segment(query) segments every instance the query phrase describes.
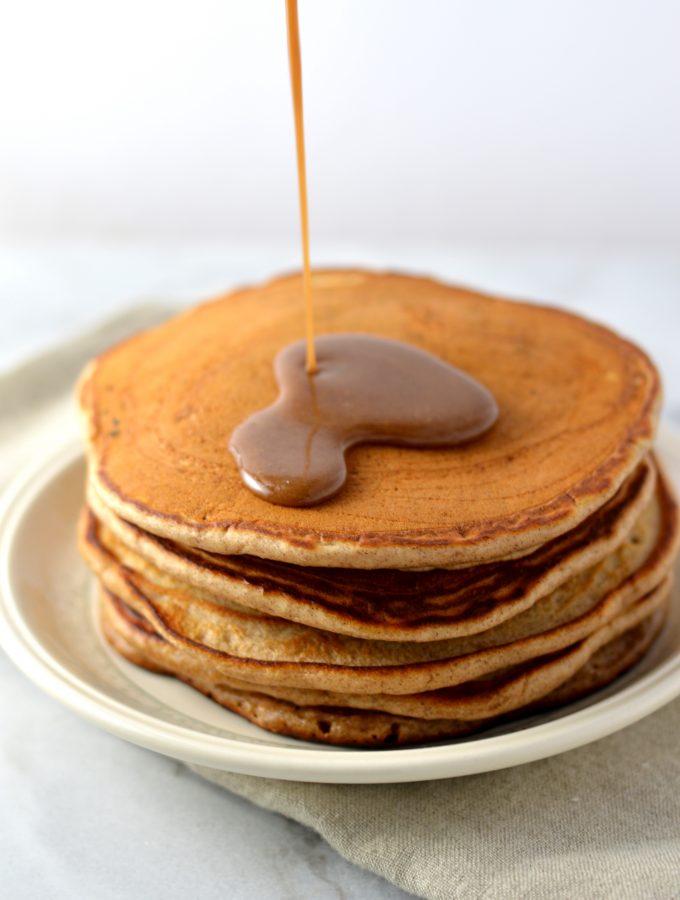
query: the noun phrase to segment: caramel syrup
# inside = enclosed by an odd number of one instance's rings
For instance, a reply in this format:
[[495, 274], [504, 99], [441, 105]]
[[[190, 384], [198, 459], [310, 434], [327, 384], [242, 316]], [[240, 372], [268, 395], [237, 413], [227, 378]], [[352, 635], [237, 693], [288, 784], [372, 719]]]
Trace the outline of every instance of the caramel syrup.
[[361, 334], [342, 334], [317, 337], [318, 365], [313, 377], [305, 371], [305, 341], [300, 341], [286, 347], [277, 356], [274, 367], [279, 389], [278, 399], [269, 407], [256, 413], [235, 429], [229, 444], [246, 486], [267, 501], [286, 506], [310, 506], [328, 499], [341, 489], [347, 477], [346, 450], [358, 444], [367, 442], [419, 447], [447, 447], [478, 437], [492, 426], [498, 416], [497, 404], [488, 390], [470, 376], [432, 355], [407, 343]]
[[294, 112], [300, 216], [303, 264], [303, 286], [305, 305], [306, 361], [307, 372], [311, 375], [315, 373], [317, 364], [314, 340], [314, 326], [313, 303], [309, 242], [309, 227], [303, 107], [302, 75], [297, 0], [286, 0], [288, 43], [291, 85]]
[[425, 447], [451, 446], [479, 436], [492, 426], [498, 415], [497, 403], [487, 389], [464, 373], [424, 351], [404, 343], [365, 335], [325, 335], [315, 340], [310, 256], [301, 65], [297, 0], [286, 0], [290, 70], [295, 123], [307, 339], [284, 348], [274, 361], [280, 396], [271, 406], [256, 413], [235, 429], [229, 445], [246, 487], [272, 503], [291, 506], [310, 506], [328, 499], [340, 490], [348, 476], [345, 455], [349, 448], [366, 442]]

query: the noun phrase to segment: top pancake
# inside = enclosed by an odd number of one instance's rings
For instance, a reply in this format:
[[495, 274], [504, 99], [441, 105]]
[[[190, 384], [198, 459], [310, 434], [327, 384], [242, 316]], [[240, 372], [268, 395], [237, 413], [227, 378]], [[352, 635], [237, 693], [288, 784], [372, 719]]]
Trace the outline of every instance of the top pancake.
[[638, 348], [605, 328], [560, 310], [492, 298], [423, 278], [356, 271], [326, 271], [313, 276], [319, 333], [357, 332], [381, 335], [414, 344], [465, 370], [491, 389], [500, 407], [499, 421], [488, 434], [461, 447], [422, 450], [383, 446], [361, 446], [349, 452], [347, 485], [335, 498], [317, 507], [301, 509], [271, 505], [245, 489], [227, 446], [234, 427], [278, 396], [271, 362], [280, 349], [300, 337], [302, 317], [300, 276], [277, 279], [259, 288], [239, 291], [197, 308], [113, 348], [89, 366], [81, 382], [80, 403], [85, 415], [93, 485], [103, 501], [122, 517], [162, 537], [223, 554], [247, 554], [306, 565], [369, 568], [459, 567], [521, 554], [574, 527], [613, 495], [653, 440], [660, 395], [658, 376], [651, 362]]

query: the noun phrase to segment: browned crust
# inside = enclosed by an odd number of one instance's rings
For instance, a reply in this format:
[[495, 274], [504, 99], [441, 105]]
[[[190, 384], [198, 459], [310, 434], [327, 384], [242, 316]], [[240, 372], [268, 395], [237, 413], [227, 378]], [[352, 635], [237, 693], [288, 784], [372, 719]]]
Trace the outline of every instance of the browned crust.
[[202, 655], [193, 653], [190, 645], [166, 642], [167, 652], [177, 657], [176, 670], [189, 677], [201, 679], [226, 690], [256, 690], [278, 699], [304, 706], [344, 706], [352, 708], [376, 710], [423, 719], [454, 718], [464, 720], [474, 720], [507, 713], [535, 701], [566, 681], [606, 643], [633, 627], [664, 604], [669, 592], [671, 579], [667, 579], [636, 602], [577, 642], [553, 652], [531, 658], [518, 665], [509, 666], [449, 687], [415, 693], [357, 693], [340, 688], [327, 690], [312, 687], [298, 688], [286, 686], [282, 678], [265, 680], [235, 677], [228, 671], [223, 672], [208, 665]]
[[[167, 671], [252, 723], [272, 732], [314, 742], [371, 749], [403, 746], [465, 736], [508, 721], [520, 721], [528, 714], [560, 707], [604, 687], [640, 660], [662, 628], [668, 609], [658, 609], [644, 620], [601, 648], [572, 678], [537, 702], [506, 715], [474, 720], [431, 719], [427, 720], [369, 710], [359, 710], [328, 706], [318, 707], [300, 706], [254, 691], [219, 690], [214, 685], [167, 670], [167, 663], [155, 659], [145, 635], [144, 650], [134, 642], [135, 622], [129, 619], [124, 606], [113, 598], [101, 608], [104, 637], [117, 652], [132, 662], [157, 672]], [[128, 627], [121, 629], [120, 622]]]
[[97, 548], [96, 524], [87, 514], [82, 519], [81, 547], [106, 587], [121, 595], [150, 625], [179, 650], [185, 648], [201, 658], [206, 671], [220, 673], [223, 678], [239, 678], [261, 684], [277, 684], [304, 689], [323, 687], [338, 691], [371, 694], [382, 692], [405, 695], [420, 691], [432, 691], [460, 684], [472, 677], [477, 678], [505, 666], [529, 663], [538, 655], [559, 650], [584, 639], [596, 630], [605, 626], [665, 579], [675, 556], [680, 535], [677, 518], [677, 507], [671, 495], [666, 493], [662, 498], [663, 510], [659, 538], [641, 567], [608, 593], [587, 613], [552, 630], [516, 640], [510, 644], [476, 651], [450, 659], [405, 663], [399, 665], [351, 666], [328, 663], [245, 658], [208, 646], [181, 633], [116, 562]]
[[[182, 584], [205, 591], [220, 600], [237, 602], [275, 616], [357, 637], [387, 640], [429, 641], [485, 631], [527, 608], [581, 568], [595, 564], [621, 542], [652, 495], [657, 469], [646, 459], [611, 500], [577, 528], [518, 559], [484, 564], [466, 569], [405, 572], [386, 570], [352, 570], [306, 567], [243, 556], [219, 556], [183, 547], [123, 522], [93, 497], [95, 512], [120, 540], [154, 567], [173, 574]], [[662, 512], [669, 534], [676, 531], [677, 508], [665, 482], [659, 485]]]

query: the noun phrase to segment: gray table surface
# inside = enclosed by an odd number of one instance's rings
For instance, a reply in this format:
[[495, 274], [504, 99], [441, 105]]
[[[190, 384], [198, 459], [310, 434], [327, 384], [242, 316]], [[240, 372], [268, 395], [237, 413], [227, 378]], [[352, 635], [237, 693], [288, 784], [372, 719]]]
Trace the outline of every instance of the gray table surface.
[[[1, 894], [10, 898], [181, 898], [291, 898], [385, 900], [406, 894], [346, 862], [309, 829], [255, 807], [199, 779], [181, 765], [105, 734], [42, 694], [0, 654], [0, 795], [4, 812], [0, 820]], [[143, 299], [184, 303], [297, 266], [296, 245], [193, 241], [166, 243], [82, 241], [0, 244], [0, 371], [105, 316]], [[666, 416], [680, 423], [680, 253], [667, 250], [556, 248], [529, 246], [336, 246], [316, 247], [317, 264], [362, 264], [432, 273], [491, 291], [559, 303], [612, 325], [647, 348], [662, 369], [666, 386]]]

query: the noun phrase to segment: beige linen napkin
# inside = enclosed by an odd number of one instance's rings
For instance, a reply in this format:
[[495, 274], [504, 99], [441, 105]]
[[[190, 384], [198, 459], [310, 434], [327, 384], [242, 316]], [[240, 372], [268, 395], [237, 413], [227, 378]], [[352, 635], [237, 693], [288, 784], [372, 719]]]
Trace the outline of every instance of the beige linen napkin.
[[[382, 786], [343, 786], [285, 782], [237, 775], [196, 767], [198, 774], [255, 803], [311, 826], [350, 861], [382, 876], [406, 890], [426, 898], [565, 898], [655, 898], [680, 898], [680, 700], [638, 724], [597, 743], [548, 760], [499, 772], [444, 781]], [[43, 449], [47, 433], [75, 430], [70, 398], [72, 384], [85, 359], [127, 333], [155, 322], [167, 312], [158, 306], [137, 309], [0, 377], [0, 481], [4, 482], [35, 449]]]

